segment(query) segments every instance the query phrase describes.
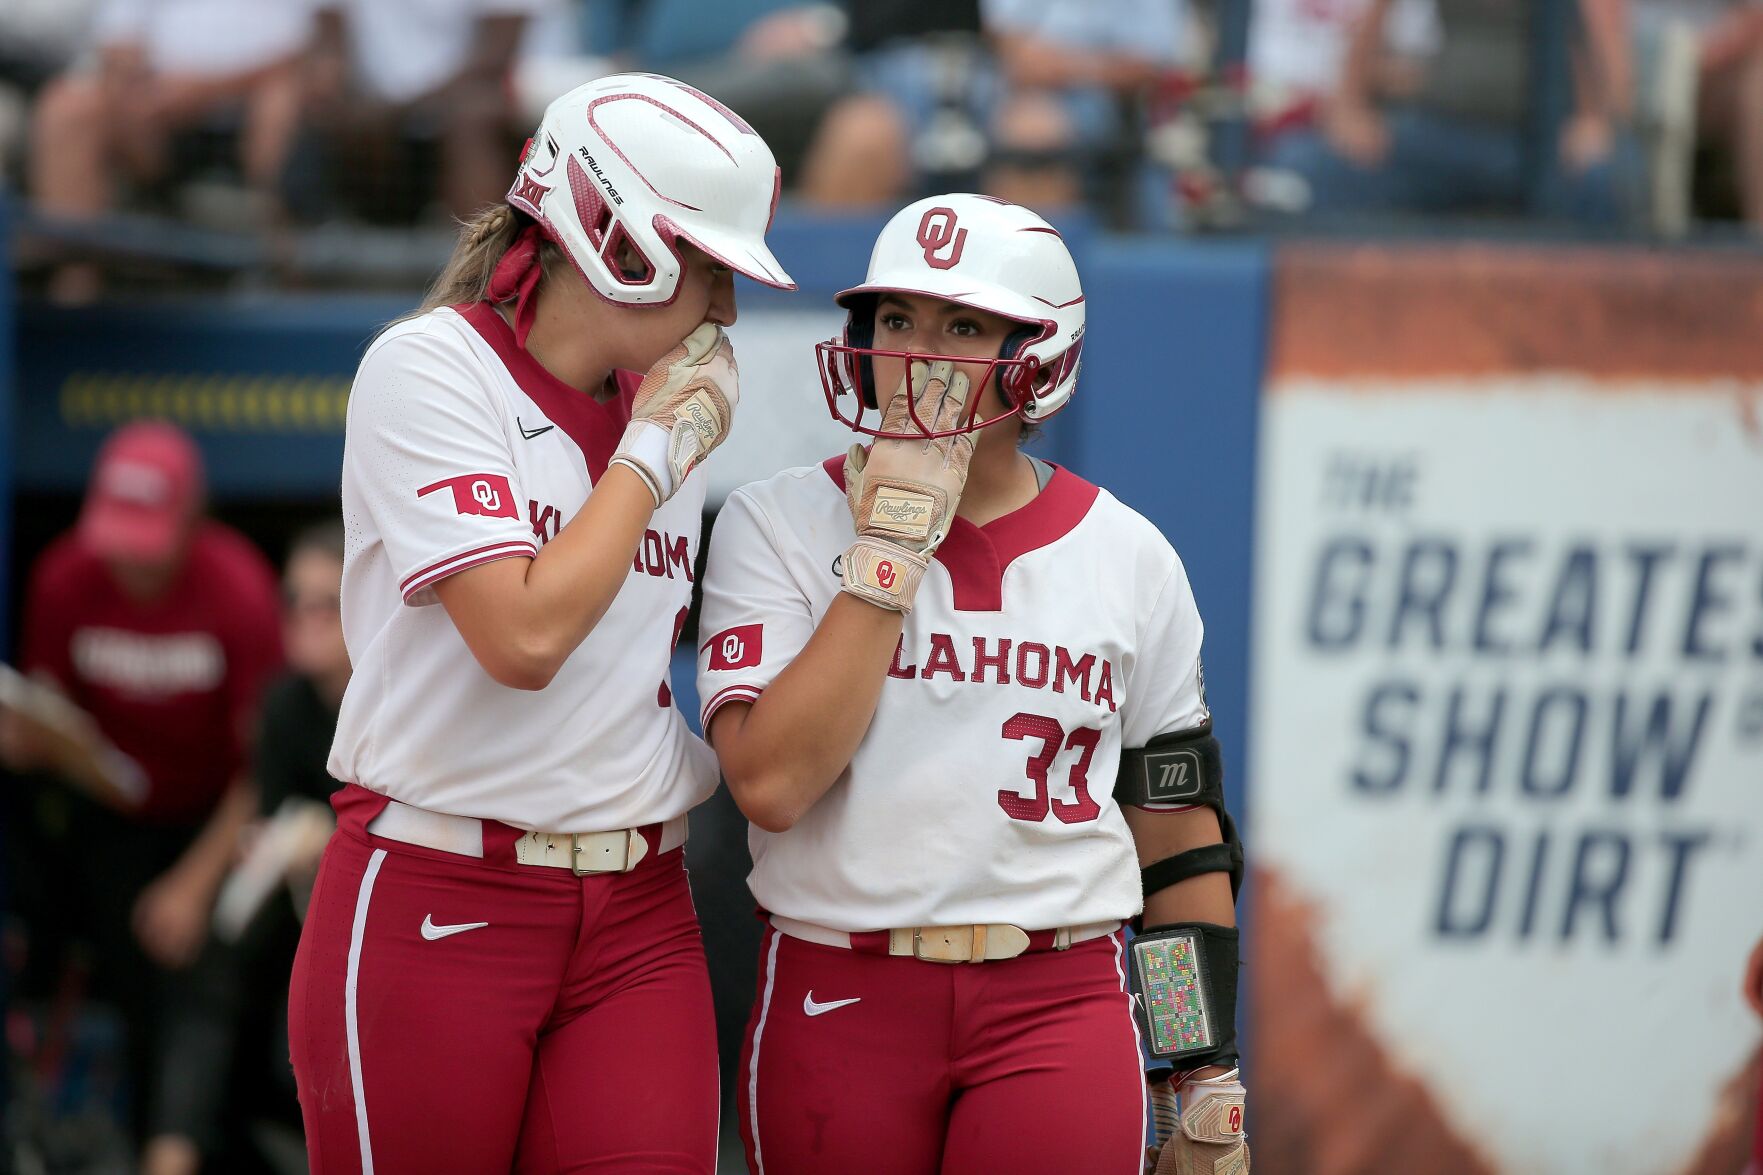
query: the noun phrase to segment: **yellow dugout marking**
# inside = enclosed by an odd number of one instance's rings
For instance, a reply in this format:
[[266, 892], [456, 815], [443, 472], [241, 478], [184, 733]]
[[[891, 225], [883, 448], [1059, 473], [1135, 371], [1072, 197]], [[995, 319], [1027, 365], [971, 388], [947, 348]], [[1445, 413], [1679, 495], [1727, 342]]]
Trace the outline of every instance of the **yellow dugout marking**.
[[349, 378], [284, 375], [195, 373], [139, 374], [75, 372], [66, 377], [59, 390], [58, 405], [61, 422], [69, 428], [109, 428], [141, 418], [162, 418], [199, 431], [281, 434], [334, 434], [342, 431], [350, 385]]

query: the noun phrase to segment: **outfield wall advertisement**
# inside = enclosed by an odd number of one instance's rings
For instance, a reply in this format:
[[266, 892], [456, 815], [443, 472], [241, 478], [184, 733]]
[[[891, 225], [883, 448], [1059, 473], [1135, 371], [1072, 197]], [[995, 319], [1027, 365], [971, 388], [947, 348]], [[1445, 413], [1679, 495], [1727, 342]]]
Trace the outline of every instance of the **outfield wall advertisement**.
[[1615, 255], [1333, 248], [1289, 253], [1276, 274], [1272, 355], [1260, 433], [1250, 772], [1257, 1140], [1270, 1171], [1733, 1175], [1744, 1165], [1757, 1095], [1759, 1025], [1738, 995], [1744, 960], [1763, 929], [1763, 342], [1763, 265]]

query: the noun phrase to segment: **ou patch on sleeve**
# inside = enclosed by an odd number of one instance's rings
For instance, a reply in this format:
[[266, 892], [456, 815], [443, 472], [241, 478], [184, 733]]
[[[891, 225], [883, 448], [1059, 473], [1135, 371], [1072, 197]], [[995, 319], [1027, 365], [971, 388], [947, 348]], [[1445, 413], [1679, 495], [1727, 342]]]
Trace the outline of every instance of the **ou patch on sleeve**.
[[710, 638], [704, 646], [709, 652], [708, 668], [712, 671], [727, 671], [757, 666], [761, 663], [763, 626], [759, 624], [748, 624], [730, 628]]
[[418, 499], [444, 488], [451, 490], [454, 507], [458, 514], [491, 517], [520, 518], [508, 478], [498, 474], [471, 473], [441, 480], [420, 489], [416, 492]]

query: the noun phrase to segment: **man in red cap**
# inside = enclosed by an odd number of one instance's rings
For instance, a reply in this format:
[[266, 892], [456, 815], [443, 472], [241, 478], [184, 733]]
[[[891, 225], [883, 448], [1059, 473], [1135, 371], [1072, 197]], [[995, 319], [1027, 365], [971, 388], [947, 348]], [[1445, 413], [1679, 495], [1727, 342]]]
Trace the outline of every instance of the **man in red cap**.
[[16, 704], [0, 713], [0, 756], [13, 771], [43, 770], [77, 786], [53, 797], [69, 807], [63, 842], [38, 841], [35, 884], [54, 886], [56, 920], [82, 916], [95, 948], [96, 982], [121, 1007], [128, 1029], [136, 1130], [149, 1141], [142, 1166], [148, 1172], [190, 1169], [210, 1127], [189, 1091], [212, 1085], [212, 1077], [190, 1072], [216, 1063], [178, 1033], [186, 1010], [199, 1001], [210, 908], [235, 851], [238, 831], [255, 809], [243, 771], [259, 693], [281, 661], [277, 580], [264, 556], [241, 534], [204, 516], [202, 461], [191, 438], [171, 424], [141, 421], [116, 431], [100, 451], [77, 527], [51, 544], [32, 569], [24, 613], [23, 669], [63, 697], [60, 722], [44, 723]]

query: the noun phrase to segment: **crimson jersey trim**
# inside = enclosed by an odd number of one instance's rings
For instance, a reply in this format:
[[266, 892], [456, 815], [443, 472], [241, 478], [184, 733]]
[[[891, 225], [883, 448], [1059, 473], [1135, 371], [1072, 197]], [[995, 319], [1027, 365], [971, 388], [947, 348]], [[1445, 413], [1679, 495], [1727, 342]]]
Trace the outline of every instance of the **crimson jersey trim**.
[[530, 542], [505, 541], [450, 555], [419, 569], [406, 578], [400, 588], [404, 601], [408, 604], [418, 592], [440, 580], [462, 571], [505, 558], [522, 556], [537, 557], [537, 547]]
[[[1003, 574], [1016, 559], [1065, 537], [1086, 517], [1101, 490], [1059, 465], [1053, 465], [1053, 475], [1040, 493], [1023, 506], [980, 527], [959, 516], [953, 519], [949, 534], [934, 556], [950, 575], [955, 611], [1001, 611]], [[822, 468], [843, 493], [845, 487], [843, 454], [824, 461]]]
[[708, 737], [709, 725], [716, 711], [729, 702], [739, 701], [751, 703], [757, 700], [763, 691], [751, 685], [736, 684], [725, 687], [710, 698], [701, 708], [700, 727]]
[[519, 387], [558, 428], [582, 451], [592, 483], [599, 484], [629, 421], [640, 374], [618, 369], [613, 374], [620, 395], [603, 403], [556, 378], [517, 343], [513, 330], [489, 302], [477, 302], [453, 307], [493, 349]]

